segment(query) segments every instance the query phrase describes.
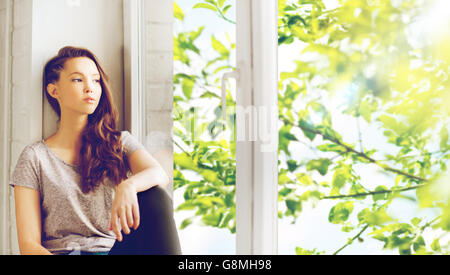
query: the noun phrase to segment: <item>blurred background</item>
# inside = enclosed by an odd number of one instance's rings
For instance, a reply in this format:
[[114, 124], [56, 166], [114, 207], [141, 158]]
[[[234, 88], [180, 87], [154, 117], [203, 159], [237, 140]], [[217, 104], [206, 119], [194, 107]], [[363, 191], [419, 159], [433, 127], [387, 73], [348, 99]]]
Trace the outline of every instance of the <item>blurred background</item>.
[[[450, 58], [450, 1], [388, 0], [278, 0], [279, 141], [278, 190], [278, 254], [449, 254], [450, 179], [446, 168], [449, 164]], [[174, 183], [177, 215], [186, 254], [236, 254], [235, 193], [235, 135], [232, 115], [226, 122], [221, 120], [220, 79], [223, 73], [236, 68], [236, 1], [176, 0], [174, 8], [174, 111]], [[235, 104], [235, 89], [231, 80], [227, 88], [227, 106]]]

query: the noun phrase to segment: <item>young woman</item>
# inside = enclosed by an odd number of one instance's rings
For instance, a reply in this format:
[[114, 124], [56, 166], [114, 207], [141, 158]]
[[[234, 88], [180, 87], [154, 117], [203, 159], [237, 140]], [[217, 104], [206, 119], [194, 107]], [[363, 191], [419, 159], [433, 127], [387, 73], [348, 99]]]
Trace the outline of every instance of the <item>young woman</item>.
[[169, 183], [169, 178], [158, 163], [128, 131], [117, 131], [116, 126], [118, 117], [108, 82], [108, 78], [95, 55], [85, 48], [65, 47], [45, 65], [43, 77], [43, 92], [59, 118], [59, 127], [56, 133], [49, 138], [32, 143], [25, 147], [19, 158], [11, 179], [10, 185], [14, 187], [16, 216], [20, 254], [181, 254], [178, 236], [173, 217], [172, 201], [163, 188]]

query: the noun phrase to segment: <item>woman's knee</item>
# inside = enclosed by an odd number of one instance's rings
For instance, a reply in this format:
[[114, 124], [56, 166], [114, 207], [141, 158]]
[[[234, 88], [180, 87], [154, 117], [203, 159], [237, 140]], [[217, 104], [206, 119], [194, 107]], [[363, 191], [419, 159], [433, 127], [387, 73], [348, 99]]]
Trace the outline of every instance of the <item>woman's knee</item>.
[[140, 238], [147, 241], [142, 243], [143, 246], [147, 245], [145, 250], [149, 253], [162, 254], [181, 254], [181, 249], [173, 213], [173, 201], [163, 187], [159, 186], [155, 186], [145, 191], [138, 193], [138, 198], [140, 210], [140, 220], [141, 222], [140, 229], [138, 228]]
[[143, 214], [149, 213], [154, 215], [159, 213], [166, 216], [169, 215], [169, 216], [173, 215], [173, 201], [163, 187], [157, 185], [149, 189], [138, 193], [138, 200], [140, 211]]

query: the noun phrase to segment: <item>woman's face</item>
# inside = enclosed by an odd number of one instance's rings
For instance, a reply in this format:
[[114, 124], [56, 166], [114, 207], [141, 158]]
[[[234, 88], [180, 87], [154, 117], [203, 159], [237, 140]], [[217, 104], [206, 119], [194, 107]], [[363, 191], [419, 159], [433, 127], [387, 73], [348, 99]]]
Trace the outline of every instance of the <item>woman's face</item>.
[[[84, 57], [78, 57], [67, 60], [61, 73], [58, 82], [49, 85], [47, 89], [52, 96], [58, 100], [62, 114], [68, 109], [81, 114], [92, 114], [98, 106], [102, 92], [100, 75], [96, 65], [90, 58]], [[86, 100], [90, 98], [94, 100]]]

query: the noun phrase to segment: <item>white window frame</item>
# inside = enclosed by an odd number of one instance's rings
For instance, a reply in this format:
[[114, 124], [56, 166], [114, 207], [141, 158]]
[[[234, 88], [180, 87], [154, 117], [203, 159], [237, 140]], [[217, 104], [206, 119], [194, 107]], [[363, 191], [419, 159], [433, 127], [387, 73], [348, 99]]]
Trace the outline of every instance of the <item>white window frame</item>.
[[10, 82], [11, 76], [11, 51], [12, 5], [11, 1], [6, 1], [4, 5], [5, 9], [5, 13], [4, 22], [0, 22], [1, 27], [4, 29], [4, 33], [5, 41], [0, 41], [0, 43], [4, 43], [4, 52], [2, 53], [5, 59], [5, 66], [3, 69], [4, 84], [3, 91], [0, 92], [2, 96], [0, 101], [2, 104], [2, 128], [0, 150], [2, 153], [0, 157], [1, 184], [0, 197], [0, 254], [11, 254], [12, 248], [12, 240], [13, 226], [10, 225], [11, 221], [12, 209], [11, 210], [13, 191], [8, 184], [11, 158], [10, 147], [11, 125], [10, 117], [11, 107], [11, 96], [10, 92], [11, 86]]
[[125, 119], [124, 123], [125, 129], [129, 129], [136, 138], [142, 142], [145, 140], [146, 121], [145, 112], [145, 94], [144, 92], [146, 83], [145, 79], [144, 63], [146, 59], [142, 57], [146, 55], [144, 42], [145, 40], [145, 24], [143, 12], [144, 10], [145, 0], [123, 0], [124, 44], [124, 115]]
[[[265, 254], [276, 255], [278, 250], [278, 212], [277, 208], [278, 194], [278, 128], [276, 124], [278, 120], [278, 72], [277, 68], [278, 32], [277, 24], [278, 0], [237, 0], [236, 44], [237, 54], [237, 70], [239, 74], [237, 83], [236, 104], [244, 109], [249, 108], [256, 108], [256, 114], [259, 118], [250, 119], [247, 129], [258, 129], [260, 125], [261, 107], [269, 111], [270, 119], [262, 123], [274, 122], [270, 132], [270, 142], [274, 144], [275, 150], [264, 151], [260, 138], [263, 138], [257, 134], [255, 140], [248, 139], [236, 142], [236, 234], [236, 254]], [[245, 122], [237, 111], [237, 130], [241, 129], [240, 123]]]
[[[278, 33], [277, 24], [278, 0], [236, 0], [236, 23], [237, 69], [236, 73], [237, 79], [236, 105], [244, 108], [251, 107], [266, 107], [271, 117], [268, 122], [275, 121], [275, 125], [271, 125], [271, 141], [275, 149], [271, 151], [263, 150], [264, 146], [260, 140], [252, 140], [236, 141], [236, 254], [277, 254], [278, 246], [277, 238], [278, 214], [277, 208], [278, 198], [278, 128], [276, 124], [278, 117], [278, 76], [277, 65]], [[124, 54], [125, 68], [132, 70], [125, 73], [125, 127], [129, 130], [143, 142], [146, 128], [145, 121], [145, 78], [144, 65], [146, 52], [143, 43], [145, 39], [145, 23], [143, 13], [145, 0], [124, 0]], [[256, 118], [249, 121], [248, 128], [252, 129], [259, 122]], [[238, 116], [236, 129], [241, 129], [240, 120]]]

